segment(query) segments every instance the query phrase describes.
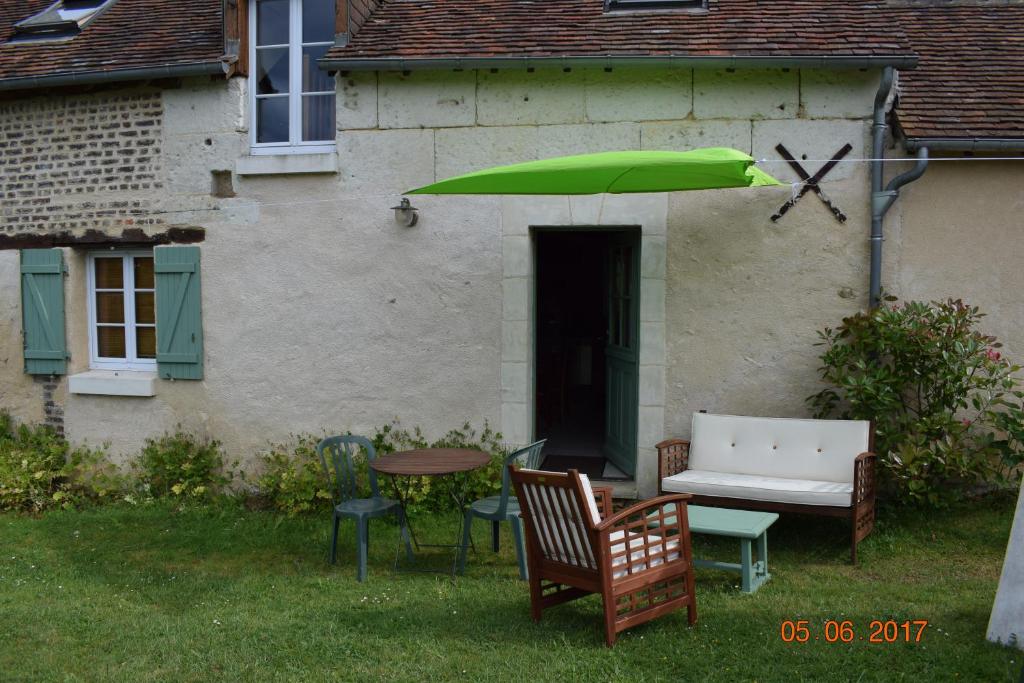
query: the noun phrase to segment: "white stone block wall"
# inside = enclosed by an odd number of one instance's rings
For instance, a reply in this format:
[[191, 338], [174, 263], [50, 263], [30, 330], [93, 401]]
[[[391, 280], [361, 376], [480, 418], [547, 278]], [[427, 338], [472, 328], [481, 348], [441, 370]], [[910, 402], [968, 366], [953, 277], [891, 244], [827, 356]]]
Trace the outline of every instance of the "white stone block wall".
[[[246, 81], [191, 81], [162, 93], [165, 190], [158, 199], [168, 223], [206, 227], [202, 252], [206, 378], [200, 382], [161, 382], [152, 400], [58, 395], [72, 439], [109, 443], [127, 457], [148, 437], [181, 424], [220, 437], [233, 455], [250, 462], [265, 442], [320, 429], [367, 431], [397, 417], [434, 435], [465, 421], [489, 421], [515, 443], [532, 439], [532, 260], [531, 225], [639, 224], [642, 232], [639, 494], [654, 492], [654, 443], [666, 436], [687, 436], [690, 412], [701, 409], [769, 415], [806, 415], [803, 398], [817, 388], [815, 331], [862, 307], [867, 297], [868, 172], [866, 163], [839, 164], [822, 187], [850, 218], [841, 225], [811, 193], [776, 224], [768, 219], [791, 194], [790, 187], [678, 193], [646, 201], [621, 197], [585, 198], [412, 197], [421, 219], [413, 229], [396, 225], [391, 210], [405, 191], [448, 176], [498, 164], [569, 154], [620, 149], [683, 149], [724, 144], [769, 160], [764, 168], [787, 181], [796, 178], [773, 149], [782, 141], [812, 173], [845, 143], [853, 145], [852, 157], [867, 157], [870, 113], [878, 72], [642, 70], [633, 68], [478, 72], [352, 73], [338, 76], [337, 174], [232, 176], [237, 198], [210, 197], [211, 170], [231, 170], [248, 149]], [[966, 191], [962, 174], [934, 174], [907, 190], [890, 219], [885, 285], [918, 296], [966, 287], [993, 308], [992, 327], [1019, 348], [1019, 269], [1010, 263], [1013, 206], [972, 248], [985, 263], [958, 258], [957, 237], [1010, 191], [986, 174]], [[25, 420], [41, 418], [40, 389], [20, 374], [20, 305], [11, 286], [0, 300], [0, 344], [8, 359], [0, 369], [0, 404]], [[83, 252], [68, 249], [68, 325], [73, 371], [85, 369]], [[16, 255], [0, 252], [0, 271], [15, 283]], [[959, 206], [930, 209], [972, 191], [971, 213]]]

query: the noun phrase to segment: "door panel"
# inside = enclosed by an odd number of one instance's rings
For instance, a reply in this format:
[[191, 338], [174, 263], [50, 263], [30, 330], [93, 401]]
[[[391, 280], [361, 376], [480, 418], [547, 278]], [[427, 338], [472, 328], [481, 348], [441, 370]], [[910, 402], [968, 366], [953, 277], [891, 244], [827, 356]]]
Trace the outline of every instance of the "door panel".
[[639, 241], [637, 233], [616, 233], [610, 238], [607, 250], [607, 298], [609, 328], [605, 352], [606, 364], [606, 412], [605, 455], [621, 470], [628, 475], [635, 476], [638, 410], [638, 379]]

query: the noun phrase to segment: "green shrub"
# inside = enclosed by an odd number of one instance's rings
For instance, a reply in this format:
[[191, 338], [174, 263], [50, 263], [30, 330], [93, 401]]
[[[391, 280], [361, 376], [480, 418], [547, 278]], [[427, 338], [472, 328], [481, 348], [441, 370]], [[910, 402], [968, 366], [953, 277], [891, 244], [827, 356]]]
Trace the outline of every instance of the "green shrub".
[[[260, 502], [274, 509], [291, 514], [330, 511], [333, 499], [332, 484], [326, 477], [315, 449], [322, 436], [298, 435], [291, 444], [274, 444], [262, 458], [263, 470], [257, 481]], [[467, 475], [467, 501], [498, 494], [501, 484], [501, 466], [506, 450], [500, 441], [502, 436], [485, 425], [479, 434], [467, 423], [462, 428], [451, 430], [435, 441], [428, 441], [418, 427], [411, 430], [403, 429], [397, 421], [375, 430], [371, 440], [379, 457], [385, 457], [392, 452], [426, 447], [473, 448], [491, 453], [493, 457], [488, 465]], [[408, 483], [408, 502], [412, 510], [451, 511], [456, 506], [447, 486], [435, 477], [402, 478], [403, 489]], [[361, 489], [357, 495], [370, 496], [366, 459], [357, 456], [356, 468]], [[378, 483], [382, 496], [395, 497], [389, 476], [378, 475]]]
[[974, 329], [984, 315], [961, 301], [896, 303], [892, 296], [876, 309], [846, 318], [838, 329], [819, 332], [824, 349], [821, 372], [829, 387], [807, 399], [818, 416], [874, 420], [883, 490], [907, 502], [939, 506], [966, 495], [980, 486], [1007, 484], [1020, 477], [1020, 465], [1024, 459], [1024, 414], [1019, 367], [1003, 357], [997, 340]]
[[0, 412], [0, 510], [36, 513], [55, 507], [70, 508], [86, 503], [115, 498], [125, 489], [125, 479], [106, 459], [102, 451], [85, 448], [72, 449], [64, 439], [47, 426], [14, 426], [9, 415]]
[[[501, 442], [502, 435], [492, 430], [486, 421], [480, 434], [467, 422], [460, 428], [450, 430], [441, 438], [431, 442], [424, 437], [419, 426], [411, 431], [402, 428], [397, 420], [377, 430], [372, 439], [379, 457], [393, 452], [421, 448], [466, 448], [479, 450], [492, 454], [491, 461], [484, 467], [467, 473], [466, 490], [467, 502], [497, 494], [501, 488], [501, 471], [504, 457], [510, 452]], [[436, 477], [417, 477], [401, 482], [403, 486], [408, 483], [408, 505], [412, 510], [449, 511], [456, 507], [447, 484]], [[378, 476], [379, 484], [384, 494], [394, 496], [388, 476]]]
[[180, 430], [173, 434], [167, 434], [155, 439], [148, 439], [135, 466], [139, 474], [139, 482], [147, 493], [154, 497], [175, 497], [208, 500], [222, 493], [232, 478], [232, 473], [225, 469], [224, 459], [219, 441], [203, 438]]
[[332, 492], [315, 449], [321, 438], [314, 435], [299, 435], [294, 438], [294, 443], [272, 445], [268, 453], [263, 455], [263, 472], [256, 481], [261, 502], [274, 509], [292, 515], [309, 512], [330, 511], [333, 499]]

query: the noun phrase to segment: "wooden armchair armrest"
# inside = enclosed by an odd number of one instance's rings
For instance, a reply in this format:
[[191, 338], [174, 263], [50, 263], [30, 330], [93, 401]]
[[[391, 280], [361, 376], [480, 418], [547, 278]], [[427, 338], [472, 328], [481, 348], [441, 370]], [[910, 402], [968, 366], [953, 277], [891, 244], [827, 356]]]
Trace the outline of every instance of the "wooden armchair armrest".
[[616, 586], [629, 585], [641, 586], [644, 581], [661, 579], [665, 576], [679, 573], [679, 562], [689, 567], [691, 556], [686, 510], [686, 503], [691, 494], [670, 494], [639, 502], [603, 520], [597, 527], [600, 539], [601, 554], [605, 572]]
[[[639, 502], [605, 519], [597, 526], [597, 530], [602, 533], [610, 533], [618, 530], [646, 528], [648, 524], [647, 517], [650, 513], [659, 511], [670, 518], [679, 512], [679, 506], [684, 504], [691, 498], [691, 494], [674, 493], [661, 496]], [[674, 511], [665, 511], [664, 507], [669, 504], [676, 504]]]
[[596, 503], [602, 520], [608, 518], [612, 513], [612, 505], [613, 487], [609, 486], [593, 487], [594, 498]]
[[877, 456], [874, 452], [865, 452], [858, 455], [854, 461], [853, 492], [853, 500], [855, 504], [874, 499], [875, 495], [876, 470]]
[[657, 444], [658, 454], [658, 473], [659, 491], [663, 479], [686, 470], [688, 465], [690, 441], [681, 439], [668, 439]]

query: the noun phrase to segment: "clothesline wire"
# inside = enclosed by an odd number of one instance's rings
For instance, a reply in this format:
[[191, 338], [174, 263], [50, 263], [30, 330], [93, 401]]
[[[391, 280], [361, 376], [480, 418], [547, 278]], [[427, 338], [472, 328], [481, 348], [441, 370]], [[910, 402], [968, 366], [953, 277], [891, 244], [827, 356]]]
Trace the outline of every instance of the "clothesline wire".
[[[844, 158], [836, 160], [830, 159], [795, 159], [799, 163], [826, 163], [835, 161], [836, 163], [867, 162], [881, 161], [886, 162], [916, 162], [920, 160], [915, 157], [889, 157], [887, 158]], [[1024, 156], [1013, 156], [1011, 157], [928, 157], [927, 162], [967, 162], [990, 161], [1024, 161]], [[784, 159], [771, 159], [763, 158], [755, 161], [756, 164], [773, 163], [778, 164], [782, 163], [786, 164], [791, 163]], [[1021, 146], [1024, 147], [1024, 141]]]

